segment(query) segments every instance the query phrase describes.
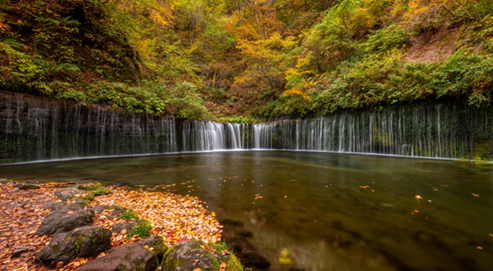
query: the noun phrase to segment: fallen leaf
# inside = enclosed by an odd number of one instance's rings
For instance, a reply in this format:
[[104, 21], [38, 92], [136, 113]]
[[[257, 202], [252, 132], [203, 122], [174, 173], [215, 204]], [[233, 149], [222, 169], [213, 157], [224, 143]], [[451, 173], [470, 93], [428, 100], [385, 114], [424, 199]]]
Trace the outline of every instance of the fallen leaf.
[[226, 269], [226, 263], [224, 262], [222, 262], [220, 266], [220, 271], [225, 271]]

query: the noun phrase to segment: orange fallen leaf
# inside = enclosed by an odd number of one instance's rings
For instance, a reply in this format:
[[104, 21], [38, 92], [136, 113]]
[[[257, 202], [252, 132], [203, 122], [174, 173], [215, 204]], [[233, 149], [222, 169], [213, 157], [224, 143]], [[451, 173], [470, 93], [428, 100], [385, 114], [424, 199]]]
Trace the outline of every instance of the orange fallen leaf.
[[200, 268], [196, 268], [192, 271], [202, 271]]
[[480, 246], [475, 247], [480, 250], [482, 250], [484, 248]]
[[63, 267], [63, 263], [64, 265], [63, 261], [61, 261], [56, 264], [56, 268], [60, 268]]
[[220, 266], [220, 271], [225, 271], [226, 269], [226, 263], [224, 262], [222, 262]]
[[475, 197], [479, 197], [479, 195], [474, 193], [471, 194]]

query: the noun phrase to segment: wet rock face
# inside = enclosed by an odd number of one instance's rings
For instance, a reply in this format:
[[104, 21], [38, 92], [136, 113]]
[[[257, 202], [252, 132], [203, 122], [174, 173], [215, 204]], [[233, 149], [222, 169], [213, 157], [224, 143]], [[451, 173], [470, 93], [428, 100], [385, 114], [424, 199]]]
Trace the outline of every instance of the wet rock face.
[[49, 268], [55, 267], [58, 262], [63, 262], [65, 265], [77, 257], [95, 257], [100, 253], [109, 249], [111, 244], [111, 231], [100, 226], [85, 226], [73, 230], [69, 232], [61, 233], [57, 234], [48, 245], [36, 254], [36, 260]]
[[212, 270], [213, 260], [214, 258], [218, 258], [219, 262], [225, 261], [227, 257], [214, 254], [206, 250], [200, 249], [201, 242], [197, 241], [186, 241], [180, 243], [173, 247], [161, 265], [162, 270], [193, 270], [197, 268], [200, 268], [205, 271]]
[[129, 243], [110, 250], [108, 256], [101, 257], [88, 262], [81, 266], [78, 270], [81, 271], [109, 271], [132, 270], [137, 270], [148, 271], [155, 270], [158, 264], [156, 254], [136, 243]]
[[45, 235], [52, 236], [58, 233], [68, 232], [78, 227], [88, 225], [92, 225], [95, 215], [94, 211], [90, 210], [78, 209], [75, 207], [71, 207], [76, 209], [75, 211], [70, 210], [71, 206], [58, 206], [53, 207], [55, 208], [60, 208], [59, 210], [51, 213], [47, 215], [36, 232], [36, 234], [41, 236]]

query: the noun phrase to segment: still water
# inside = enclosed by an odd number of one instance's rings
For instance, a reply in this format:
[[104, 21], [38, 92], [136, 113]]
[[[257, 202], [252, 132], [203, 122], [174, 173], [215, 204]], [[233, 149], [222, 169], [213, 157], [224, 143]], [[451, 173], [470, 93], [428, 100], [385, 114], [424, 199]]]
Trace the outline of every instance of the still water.
[[[493, 166], [468, 164], [452, 161], [328, 153], [276, 151], [244, 151], [240, 152], [220, 152], [80, 160], [4, 166], [0, 166], [0, 178], [11, 178], [16, 180], [63, 181], [87, 182], [96, 181], [106, 185], [113, 184], [128, 185], [132, 187], [151, 188], [157, 185], [176, 184], [172, 189], [176, 194], [199, 196], [221, 218], [229, 218], [242, 221], [245, 229], [254, 233], [250, 240], [272, 263], [271, 270], [287, 270], [294, 267], [314, 270], [493, 270]], [[280, 265], [278, 259], [283, 249], [288, 250], [292, 263], [289, 267]]]

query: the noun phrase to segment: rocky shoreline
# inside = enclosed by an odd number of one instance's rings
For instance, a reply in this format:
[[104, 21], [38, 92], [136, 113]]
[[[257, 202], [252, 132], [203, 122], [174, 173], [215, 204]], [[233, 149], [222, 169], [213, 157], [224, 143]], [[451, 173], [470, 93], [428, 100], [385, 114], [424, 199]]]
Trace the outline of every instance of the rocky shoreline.
[[[0, 270], [79, 270], [84, 271], [99, 270], [103, 271], [126, 270], [245, 270], [235, 255], [229, 252], [226, 244], [218, 242], [221, 236], [222, 226], [216, 221], [214, 213], [209, 213], [196, 198], [145, 191], [134, 191], [117, 187], [103, 187], [97, 183], [82, 184], [64, 183], [18, 183], [11, 180], [0, 179], [1, 218], [4, 222], [0, 229]], [[101, 204], [101, 203], [124, 202], [137, 208], [133, 209], [126, 206]], [[270, 265], [265, 257], [261, 267], [266, 268]], [[163, 209], [172, 214], [160, 214]], [[263, 256], [252, 254], [257, 260]], [[184, 220], [178, 221], [181, 216]]]

